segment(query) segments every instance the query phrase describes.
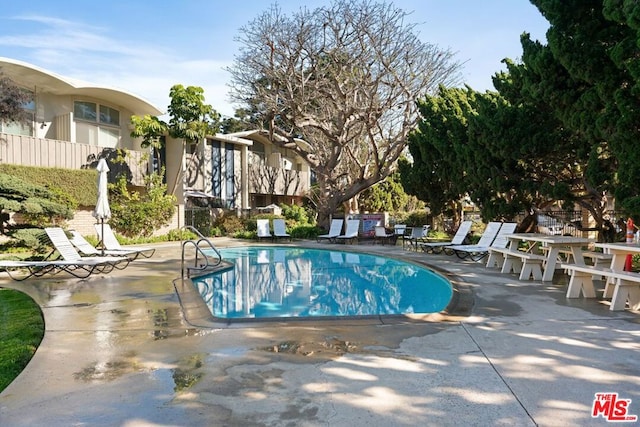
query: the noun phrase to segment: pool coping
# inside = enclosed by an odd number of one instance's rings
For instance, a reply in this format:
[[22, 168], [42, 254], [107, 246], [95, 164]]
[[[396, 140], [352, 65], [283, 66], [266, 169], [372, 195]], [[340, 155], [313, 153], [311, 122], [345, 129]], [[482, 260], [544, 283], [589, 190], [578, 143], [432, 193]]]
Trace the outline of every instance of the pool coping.
[[[268, 243], [244, 242], [240, 244], [225, 246], [230, 247], [255, 246], [300, 247], [379, 255], [428, 268], [447, 279], [452, 286], [453, 294], [447, 306], [441, 311], [437, 313], [419, 314], [397, 314], [350, 316], [318, 316], [302, 318], [248, 318], [218, 318], [213, 315], [189, 278], [177, 278], [172, 281], [186, 322], [192, 327], [208, 329], [238, 328], [268, 326], [295, 326], [308, 325], [312, 322], [327, 325], [333, 324], [348, 325], [384, 325], [406, 323], [439, 322], [455, 322], [467, 317], [471, 314], [474, 302], [472, 289], [458, 276], [454, 274], [425, 261], [413, 259], [394, 253], [377, 254], [367, 250], [367, 245], [361, 245], [336, 248], [333, 244], [310, 244], [298, 241], [280, 244], [272, 242]], [[209, 271], [206, 275], [213, 273]]]

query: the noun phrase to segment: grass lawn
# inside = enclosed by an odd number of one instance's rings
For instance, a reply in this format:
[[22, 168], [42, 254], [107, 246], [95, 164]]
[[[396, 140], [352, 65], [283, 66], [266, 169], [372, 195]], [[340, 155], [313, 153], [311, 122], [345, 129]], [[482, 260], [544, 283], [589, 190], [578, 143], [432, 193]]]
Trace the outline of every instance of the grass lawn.
[[44, 334], [44, 320], [39, 306], [27, 295], [18, 291], [0, 288], [0, 391], [4, 390], [20, 373], [31, 359], [42, 339]]

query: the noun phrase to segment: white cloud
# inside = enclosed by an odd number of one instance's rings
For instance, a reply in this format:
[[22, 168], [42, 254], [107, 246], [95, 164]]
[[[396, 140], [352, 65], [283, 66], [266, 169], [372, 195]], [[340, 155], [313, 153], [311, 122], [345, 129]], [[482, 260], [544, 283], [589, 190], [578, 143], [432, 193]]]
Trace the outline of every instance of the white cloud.
[[60, 75], [125, 90], [148, 100], [164, 111], [169, 103], [169, 89], [175, 84], [203, 87], [207, 102], [223, 115], [233, 116], [233, 108], [227, 101], [227, 83], [229, 76], [225, 68], [231, 65], [231, 61], [222, 61], [185, 57], [185, 51], [177, 51], [161, 45], [144, 43], [134, 40], [120, 40], [109, 35], [111, 29], [92, 26], [67, 20], [26, 14], [15, 19], [37, 24], [28, 34], [0, 36], [0, 46], [9, 47], [19, 52], [21, 57], [16, 58], [32, 63]]

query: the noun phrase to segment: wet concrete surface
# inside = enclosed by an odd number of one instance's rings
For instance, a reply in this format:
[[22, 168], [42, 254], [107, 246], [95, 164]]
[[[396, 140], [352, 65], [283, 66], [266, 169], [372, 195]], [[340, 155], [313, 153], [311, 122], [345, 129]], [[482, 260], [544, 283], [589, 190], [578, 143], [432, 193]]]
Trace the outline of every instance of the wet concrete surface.
[[[203, 313], [197, 299], [172, 281], [180, 275], [180, 244], [161, 244], [152, 259], [135, 260], [127, 269], [82, 280], [58, 277], [14, 283], [1, 274], [0, 285], [25, 291], [42, 306], [46, 324], [45, 338], [26, 370], [0, 395], [0, 426], [377, 426], [600, 426], [608, 424], [602, 417], [590, 417], [595, 392], [614, 392], [631, 401], [628, 414], [640, 414], [640, 312], [609, 312], [606, 300], [565, 299], [566, 280], [559, 271], [554, 283], [522, 282], [475, 263], [444, 255], [429, 255], [386, 246], [361, 245], [329, 245], [305, 242], [310, 246], [380, 253], [430, 265], [449, 274], [457, 289], [457, 301], [447, 312], [418, 319], [382, 318], [353, 321], [271, 322], [230, 324], [216, 322]], [[241, 244], [230, 239], [213, 240], [219, 246]]]

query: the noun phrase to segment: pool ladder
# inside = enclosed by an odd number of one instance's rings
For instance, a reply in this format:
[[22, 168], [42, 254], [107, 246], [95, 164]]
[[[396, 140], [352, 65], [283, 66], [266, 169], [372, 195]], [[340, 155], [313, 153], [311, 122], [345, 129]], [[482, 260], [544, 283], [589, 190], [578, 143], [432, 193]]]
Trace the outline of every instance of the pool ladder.
[[[190, 240], [182, 242], [181, 270], [182, 278], [185, 279], [185, 272], [187, 278], [191, 276], [192, 272], [204, 272], [208, 270], [212, 270], [219, 266], [222, 262], [222, 256], [220, 253], [210, 240], [204, 236], [195, 228], [191, 226], [185, 226], [182, 228], [193, 232], [198, 236], [198, 240]], [[194, 261], [192, 266], [186, 266], [185, 251], [188, 246], [193, 246], [195, 252]], [[212, 250], [216, 257], [205, 253], [203, 249]]]

